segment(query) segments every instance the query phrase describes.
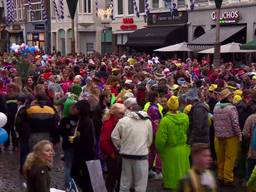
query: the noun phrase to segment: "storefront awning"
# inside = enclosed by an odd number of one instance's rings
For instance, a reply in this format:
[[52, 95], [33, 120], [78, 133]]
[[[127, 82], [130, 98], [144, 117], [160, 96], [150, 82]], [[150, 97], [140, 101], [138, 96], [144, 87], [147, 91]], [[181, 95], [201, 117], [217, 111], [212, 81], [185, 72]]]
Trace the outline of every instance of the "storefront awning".
[[126, 45], [132, 47], [155, 47], [157, 48], [162, 47], [167, 45], [179, 43], [183, 41], [186, 41], [187, 35], [187, 30], [186, 26], [166, 26], [164, 27], [149, 27], [141, 29], [138, 30], [133, 33], [129, 34], [128, 39]]
[[256, 50], [256, 40], [251, 40], [253, 41], [250, 41], [245, 44], [243, 44], [240, 46], [241, 50]]
[[[213, 28], [202, 35], [196, 39], [189, 43], [188, 42], [188, 47], [194, 49], [203, 49], [213, 47], [216, 41], [216, 30], [217, 29]], [[245, 28], [245, 26], [224, 26], [220, 28], [220, 43], [222, 43], [229, 38], [239, 32]]]

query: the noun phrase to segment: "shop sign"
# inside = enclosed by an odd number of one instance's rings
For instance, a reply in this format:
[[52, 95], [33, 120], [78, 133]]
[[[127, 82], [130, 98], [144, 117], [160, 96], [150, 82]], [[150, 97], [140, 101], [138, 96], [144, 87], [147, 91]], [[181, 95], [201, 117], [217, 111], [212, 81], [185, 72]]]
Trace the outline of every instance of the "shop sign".
[[157, 13], [150, 13], [148, 19], [148, 24], [149, 26], [156, 25], [165, 25], [186, 24], [188, 21], [188, 15], [186, 11], [179, 11], [173, 15], [169, 12]]
[[134, 24], [134, 22], [133, 18], [123, 18], [123, 23], [120, 27], [121, 30], [137, 30], [137, 25]]
[[21, 30], [21, 26], [18, 24], [13, 24], [12, 29], [15, 30]]
[[36, 24], [34, 25], [35, 29], [36, 30], [44, 30], [45, 28], [45, 24]]
[[[237, 23], [239, 21], [240, 17], [240, 12], [237, 10], [233, 10], [231, 11], [226, 11], [221, 14], [220, 20], [220, 24], [226, 24]], [[211, 13], [211, 19], [215, 21], [216, 19], [216, 13], [215, 11]]]

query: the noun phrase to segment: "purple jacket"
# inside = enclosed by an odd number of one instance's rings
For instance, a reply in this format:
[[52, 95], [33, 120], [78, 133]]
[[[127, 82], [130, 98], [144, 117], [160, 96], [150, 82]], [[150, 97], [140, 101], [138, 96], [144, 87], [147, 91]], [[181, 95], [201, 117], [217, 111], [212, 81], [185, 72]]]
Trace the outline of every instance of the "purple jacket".
[[241, 136], [241, 130], [239, 125], [239, 121], [238, 114], [237, 110], [235, 106], [229, 103], [222, 103], [218, 102], [215, 106], [214, 108], [213, 115], [213, 119], [215, 131], [215, 136], [218, 138], [227, 138], [235, 136]]

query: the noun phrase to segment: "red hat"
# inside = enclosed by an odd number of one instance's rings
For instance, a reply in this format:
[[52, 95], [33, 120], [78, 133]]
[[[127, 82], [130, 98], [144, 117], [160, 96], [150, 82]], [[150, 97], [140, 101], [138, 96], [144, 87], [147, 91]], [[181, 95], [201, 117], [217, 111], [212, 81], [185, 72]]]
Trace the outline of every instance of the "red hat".
[[241, 76], [245, 74], [245, 71], [243, 70], [239, 70], [237, 74], [239, 76]]

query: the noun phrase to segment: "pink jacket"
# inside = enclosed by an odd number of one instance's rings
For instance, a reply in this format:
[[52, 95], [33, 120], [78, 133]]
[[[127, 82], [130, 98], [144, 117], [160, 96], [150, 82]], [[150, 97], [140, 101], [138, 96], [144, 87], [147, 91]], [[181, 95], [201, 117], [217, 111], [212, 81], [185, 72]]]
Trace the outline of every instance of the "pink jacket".
[[213, 115], [213, 119], [215, 131], [215, 136], [218, 138], [227, 138], [235, 136], [241, 136], [241, 130], [239, 125], [239, 121], [238, 114], [237, 110], [235, 106], [229, 103], [222, 103], [218, 102], [215, 106], [214, 108]]

